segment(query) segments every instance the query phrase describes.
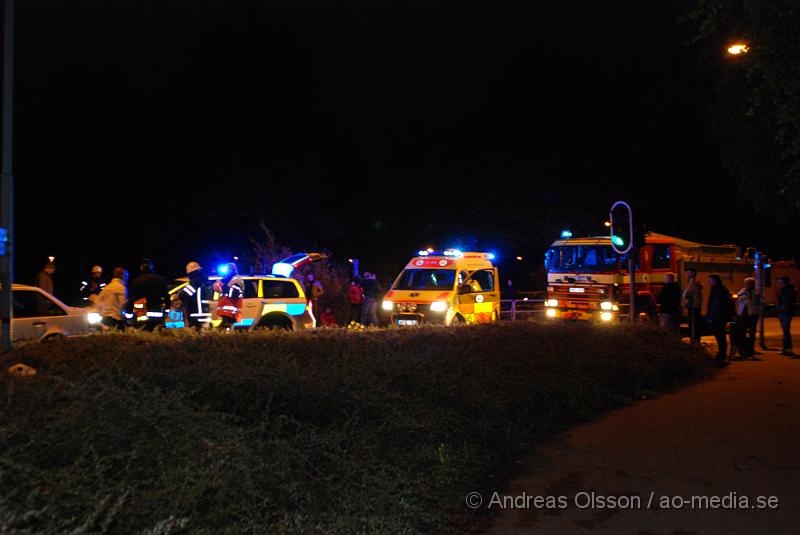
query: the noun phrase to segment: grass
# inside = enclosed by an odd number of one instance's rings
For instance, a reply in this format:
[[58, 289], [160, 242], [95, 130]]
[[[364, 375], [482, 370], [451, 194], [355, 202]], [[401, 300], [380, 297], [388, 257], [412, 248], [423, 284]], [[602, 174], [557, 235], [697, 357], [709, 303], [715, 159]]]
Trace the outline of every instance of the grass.
[[707, 357], [701, 350], [680, 343], [657, 329], [642, 327], [597, 328], [517, 322], [471, 327], [389, 331], [183, 335], [110, 334], [23, 346], [8, 355], [3, 367], [21, 361], [39, 370], [34, 377], [16, 377], [0, 372], [0, 533], [169, 533], [364, 532], [417, 533], [469, 528], [477, 518], [463, 506], [466, 492], [496, 489], [513, 473], [514, 460], [538, 440], [566, 426], [639, 399], [644, 392], [667, 390], [708, 372]]

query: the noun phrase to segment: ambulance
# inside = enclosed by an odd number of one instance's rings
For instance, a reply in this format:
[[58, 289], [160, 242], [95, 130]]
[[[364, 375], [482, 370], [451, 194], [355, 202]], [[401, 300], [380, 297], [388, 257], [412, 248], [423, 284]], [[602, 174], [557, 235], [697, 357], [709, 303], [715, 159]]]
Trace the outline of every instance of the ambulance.
[[480, 323], [497, 321], [500, 314], [500, 296], [498, 271], [492, 262], [494, 254], [481, 252], [462, 252], [456, 249], [436, 251], [430, 249], [419, 252], [406, 266], [396, 279], [382, 302], [382, 309], [389, 314], [391, 326], [416, 326], [426, 324], [450, 325], [457, 323]]

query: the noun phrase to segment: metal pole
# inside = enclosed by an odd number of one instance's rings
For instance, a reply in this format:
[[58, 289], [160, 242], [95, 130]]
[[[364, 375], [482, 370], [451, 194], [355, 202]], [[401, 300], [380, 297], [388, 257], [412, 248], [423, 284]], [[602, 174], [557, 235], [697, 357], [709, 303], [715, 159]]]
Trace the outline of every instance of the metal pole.
[[14, 4], [13, 0], [3, 0], [3, 22], [2, 115], [2, 146], [0, 150], [2, 161], [2, 171], [0, 191], [0, 226], [5, 230], [6, 238], [3, 254], [0, 258], [0, 332], [3, 353], [10, 350], [12, 346], [11, 320], [13, 312], [12, 299], [14, 234], [13, 229], [13, 167], [12, 163], [13, 103], [13, 86]]
[[630, 249], [628, 261], [628, 269], [630, 280], [630, 318], [631, 322], [636, 322], [636, 308], [635, 269], [635, 264], [634, 255], [637, 250], [635, 249]]

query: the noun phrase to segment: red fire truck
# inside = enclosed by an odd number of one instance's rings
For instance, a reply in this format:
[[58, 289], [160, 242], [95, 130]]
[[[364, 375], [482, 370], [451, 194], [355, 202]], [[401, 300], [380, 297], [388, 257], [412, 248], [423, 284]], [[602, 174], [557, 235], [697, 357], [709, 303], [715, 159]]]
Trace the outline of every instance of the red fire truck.
[[[560, 239], [554, 242], [546, 255], [548, 278], [546, 305], [546, 317], [555, 318], [612, 322], [629, 316], [630, 302], [630, 278], [627, 267], [628, 256], [615, 253], [609, 236], [574, 238], [566, 230]], [[705, 285], [708, 274], [717, 273], [732, 293], [741, 288], [745, 277], [753, 276], [754, 269], [753, 248], [744, 253], [736, 245], [707, 245], [651, 232], [646, 235], [645, 244], [636, 253], [635, 281], [637, 313], [642, 318], [654, 318], [658, 312], [656, 299], [667, 274], [674, 274], [682, 288], [686, 285], [685, 270], [692, 267], [698, 271], [698, 280]]]

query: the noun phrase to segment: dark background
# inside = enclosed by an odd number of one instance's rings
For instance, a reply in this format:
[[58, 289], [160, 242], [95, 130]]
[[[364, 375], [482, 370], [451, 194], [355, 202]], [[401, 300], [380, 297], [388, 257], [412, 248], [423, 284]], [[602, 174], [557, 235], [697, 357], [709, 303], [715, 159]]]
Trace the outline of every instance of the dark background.
[[[698, 241], [758, 246], [776, 257], [795, 255], [796, 239], [785, 239], [792, 222], [754, 213], [724, 168], [704, 116], [713, 98], [711, 78], [715, 69], [729, 68], [722, 54], [701, 67], [668, 1], [512, 2], [325, 2], [90, 0], [74, 3], [27, 0], [18, 3], [15, 139], [17, 282], [30, 282], [49, 254], [57, 257], [56, 293], [69, 298], [77, 277], [96, 263], [134, 268], [140, 256], [152, 256], [160, 273], [177, 276], [189, 259], [209, 264], [247, 255], [262, 220], [291, 249], [325, 248], [339, 258], [360, 257], [364, 268], [392, 277], [418, 248], [430, 245], [493, 250], [513, 276], [535, 271], [548, 244], [566, 227], [578, 234], [601, 234], [610, 202], [622, 198], [645, 211], [649, 229]], [[519, 254], [526, 259], [510, 268], [508, 261]]]

